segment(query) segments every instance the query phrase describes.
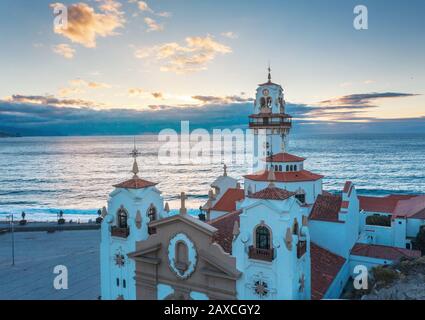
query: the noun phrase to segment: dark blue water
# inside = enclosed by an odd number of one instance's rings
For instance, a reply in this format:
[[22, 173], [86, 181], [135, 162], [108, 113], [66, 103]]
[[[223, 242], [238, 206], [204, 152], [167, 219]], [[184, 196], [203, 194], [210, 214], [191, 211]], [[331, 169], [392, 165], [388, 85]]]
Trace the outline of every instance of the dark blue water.
[[[74, 219], [93, 218], [93, 214], [106, 203], [108, 195], [113, 189], [112, 185], [131, 177], [132, 160], [128, 155], [133, 146], [133, 137], [41, 137], [0, 139], [0, 216], [9, 213], [19, 214], [22, 210], [26, 211], [29, 219], [41, 220], [54, 218], [59, 210], [64, 210], [65, 214]], [[390, 193], [425, 193], [425, 135], [393, 135], [387, 134], [362, 135], [349, 135], [291, 136], [288, 152], [306, 157], [306, 169], [326, 176], [324, 183], [325, 189], [334, 192], [341, 191], [345, 181], [350, 180], [354, 182], [359, 193], [364, 194], [384, 195]], [[205, 201], [211, 182], [223, 172], [221, 163], [203, 164], [158, 164], [157, 153], [160, 146], [156, 136], [139, 136], [137, 140], [142, 155], [140, 159], [140, 174], [143, 178], [160, 183], [158, 187], [173, 209], [177, 209], [179, 204], [178, 194], [183, 191], [189, 195], [189, 207], [196, 209]], [[229, 175], [239, 178], [251, 170], [247, 164], [229, 164]]]

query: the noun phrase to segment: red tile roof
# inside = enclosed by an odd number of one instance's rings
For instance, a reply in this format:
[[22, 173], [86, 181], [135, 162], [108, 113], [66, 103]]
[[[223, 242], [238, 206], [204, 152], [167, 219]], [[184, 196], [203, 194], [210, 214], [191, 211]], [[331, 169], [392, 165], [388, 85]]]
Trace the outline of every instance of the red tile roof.
[[280, 153], [268, 157], [265, 159], [267, 163], [268, 162], [301, 162], [307, 160], [304, 158], [300, 157], [287, 153]]
[[228, 212], [232, 212], [236, 210], [236, 202], [237, 202], [244, 199], [244, 191], [243, 189], [239, 189], [229, 188], [219, 200], [213, 207], [211, 210], [217, 211]]
[[355, 255], [379, 259], [390, 260], [397, 261], [404, 257], [409, 258], [417, 258], [421, 256], [421, 252], [420, 251], [404, 249], [405, 248], [399, 248], [387, 246], [357, 243], [351, 250], [351, 255]]
[[425, 196], [418, 196], [413, 198], [405, 200], [401, 200], [397, 203], [396, 207], [393, 212], [393, 218], [402, 217], [413, 219], [425, 219]]
[[157, 183], [155, 183], [145, 180], [141, 179], [137, 177], [134, 177], [131, 179], [116, 185], [114, 185], [115, 188], [134, 189], [141, 189], [157, 185]]
[[[403, 201], [413, 201], [409, 204], [413, 205], [414, 203], [413, 199], [419, 196], [415, 195], [388, 195], [390, 196], [382, 197], [359, 196], [360, 205], [360, 209], [371, 212], [376, 212], [392, 214], [396, 209], [399, 203], [403, 202], [406, 209], [409, 205]], [[398, 213], [402, 213], [400, 208]], [[423, 208], [425, 210], [425, 204]]]
[[[306, 170], [295, 172], [275, 172], [276, 182], [296, 182], [311, 181], [315, 181], [323, 178], [324, 176], [312, 173]], [[255, 181], [268, 181], [268, 175], [269, 175], [268, 171], [262, 171], [257, 173], [249, 175], [244, 176], [244, 178]]]
[[295, 195], [297, 193], [293, 192], [290, 192], [284, 189], [279, 188], [272, 186], [270, 186], [262, 190], [248, 196], [250, 198], [257, 199], [278, 200], [285, 200]]
[[339, 212], [341, 208], [342, 204], [342, 197], [329, 194], [323, 194], [319, 195], [314, 204], [309, 217], [310, 220], [314, 220], [334, 222], [343, 222], [339, 220]]
[[239, 210], [224, 215], [216, 219], [209, 221], [208, 224], [216, 228], [217, 230], [213, 237], [213, 241], [219, 244], [223, 249], [227, 253], [231, 254], [232, 250], [233, 234], [233, 228], [236, 220], [240, 224], [240, 214], [243, 212]]
[[338, 274], [344, 264], [346, 260], [342, 257], [335, 254], [319, 246], [312, 242], [310, 242], [311, 268], [311, 295], [313, 300], [318, 300], [322, 299], [332, 283], [335, 278]]

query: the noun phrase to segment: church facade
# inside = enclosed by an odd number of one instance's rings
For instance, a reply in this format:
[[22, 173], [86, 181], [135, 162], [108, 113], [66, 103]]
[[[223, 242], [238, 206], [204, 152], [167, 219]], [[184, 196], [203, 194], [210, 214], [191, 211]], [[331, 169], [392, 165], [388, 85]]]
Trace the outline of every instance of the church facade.
[[[136, 159], [139, 153], [134, 148], [133, 178], [116, 185], [108, 200], [108, 208], [103, 210], [101, 249], [101, 299], [180, 300], [218, 300], [247, 299], [302, 300], [339, 298], [348, 282], [355, 274], [357, 266], [371, 267], [382, 264], [390, 264], [402, 258], [414, 258], [421, 254], [411, 249], [411, 239], [425, 223], [425, 202], [423, 196], [389, 196], [385, 198], [359, 197], [352, 182], [346, 182], [338, 195], [323, 190], [322, 175], [308, 171], [304, 164], [306, 159], [286, 152], [286, 142], [292, 126], [292, 118], [286, 111], [283, 87], [272, 82], [269, 68], [268, 82], [258, 85], [253, 113], [249, 118], [249, 126], [255, 135], [254, 149], [260, 159], [259, 169], [244, 176], [243, 186], [228, 174], [226, 165], [222, 175], [211, 184], [208, 200], [202, 208], [205, 220], [187, 214], [185, 193], [180, 194], [181, 206], [178, 214], [170, 214], [170, 209], [154, 183], [140, 178]], [[390, 219], [390, 226], [371, 225], [369, 217], [378, 215]], [[390, 202], [394, 207], [379, 204]]]

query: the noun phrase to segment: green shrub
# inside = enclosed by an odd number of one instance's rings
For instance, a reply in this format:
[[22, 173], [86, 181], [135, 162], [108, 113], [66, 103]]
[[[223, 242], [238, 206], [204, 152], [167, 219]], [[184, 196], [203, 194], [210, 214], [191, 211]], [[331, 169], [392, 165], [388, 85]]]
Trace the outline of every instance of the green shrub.
[[391, 227], [391, 218], [390, 216], [374, 215], [372, 216], [368, 216], [366, 219], [366, 224], [369, 225], [374, 225], [378, 226]]
[[373, 280], [379, 285], [387, 286], [394, 282], [395, 280], [399, 279], [399, 276], [398, 272], [392, 269], [385, 266], [378, 266], [372, 269]]

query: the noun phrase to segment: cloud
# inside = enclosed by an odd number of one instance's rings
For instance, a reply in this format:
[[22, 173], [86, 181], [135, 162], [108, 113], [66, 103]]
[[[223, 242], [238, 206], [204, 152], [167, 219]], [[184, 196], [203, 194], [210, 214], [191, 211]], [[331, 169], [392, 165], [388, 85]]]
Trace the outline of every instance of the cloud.
[[155, 99], [163, 99], [163, 94], [160, 92], [153, 92], [152, 95]]
[[146, 31], [149, 32], [162, 31], [164, 30], [164, 26], [158, 23], [153, 19], [148, 17], [147, 16], [144, 20], [147, 26], [148, 27]]
[[340, 105], [368, 105], [374, 100], [386, 98], [397, 98], [417, 96], [417, 94], [406, 93], [388, 92], [383, 93], [372, 93], [356, 94], [348, 95], [332, 99], [321, 101], [321, 104]]
[[[88, 48], [92, 48], [96, 47], [96, 41], [97, 37], [104, 37], [116, 35], [116, 29], [124, 27], [125, 20], [122, 13], [118, 10], [121, 5], [114, 1], [103, 1], [99, 8], [103, 13], [96, 12], [95, 9], [84, 3], [79, 3], [68, 6], [68, 22], [66, 28], [55, 28], [55, 33], [59, 34], [74, 42], [82, 45]], [[50, 6], [54, 7], [57, 5], [64, 5], [60, 3], [55, 3]]]
[[7, 98], [2, 102], [8, 102], [12, 104], [23, 104], [42, 105], [46, 105], [58, 107], [68, 106], [85, 107], [89, 107], [93, 108], [102, 106], [100, 104], [90, 101], [79, 99], [60, 99], [55, 97], [51, 95], [44, 96], [28, 95], [13, 95]]
[[165, 43], [160, 45], [136, 50], [135, 55], [136, 57], [141, 59], [152, 58], [162, 64], [161, 65], [160, 70], [166, 72], [173, 72], [178, 74], [182, 74], [199, 71], [207, 69], [207, 65], [216, 58], [218, 54], [224, 55], [232, 52], [231, 48], [214, 40], [212, 36], [209, 35], [205, 37], [188, 37], [185, 39], [186, 45], [181, 45], [175, 42]]
[[225, 32], [221, 33], [222, 36], [232, 39], [237, 39], [239, 37], [238, 34], [235, 33], [231, 31], [227, 31], [229, 32]]
[[76, 79], [69, 81], [69, 87], [65, 87], [60, 89], [59, 92], [59, 96], [63, 97], [76, 94], [80, 94], [85, 92], [85, 89], [107, 89], [112, 87], [111, 85], [102, 82], [88, 81], [81, 79]]
[[130, 1], [130, 3], [135, 3], [137, 2], [138, 7], [140, 10], [145, 12], [149, 12], [153, 13], [153, 11], [145, 1]]
[[53, 52], [62, 56], [66, 58], [66, 59], [70, 59], [74, 58], [75, 53], [75, 49], [71, 48], [68, 44], [59, 44], [52, 47]]
[[203, 103], [204, 104], [222, 104], [241, 103], [252, 102], [255, 100], [251, 98], [246, 98], [239, 96], [233, 95], [235, 96], [227, 96], [223, 97], [215, 96], [206, 96], [198, 95], [196, 96], [192, 96], [192, 99], [197, 100]]
[[168, 18], [172, 16], [172, 13], [170, 12], [162, 11], [164, 12], [160, 12], [156, 13], [157, 16], [165, 18]]
[[[59, 99], [52, 96], [31, 96], [15, 95], [0, 102], [0, 131], [20, 133], [26, 135], [84, 135], [107, 134], [124, 134], [131, 135], [143, 133], [154, 133], [166, 128], [179, 129], [181, 120], [190, 120], [191, 129], [204, 128], [208, 130], [215, 128], [247, 128], [248, 115], [252, 113], [252, 102], [243, 102], [219, 103], [221, 97], [195, 96], [206, 103], [194, 106], [158, 104], [142, 106], [140, 110], [125, 108], [103, 109], [97, 104], [89, 101], [73, 99]], [[425, 132], [425, 117], [421, 117], [405, 119], [379, 119], [351, 114], [364, 109], [368, 106], [343, 106], [345, 110], [337, 106], [321, 107], [287, 103], [288, 112], [295, 117], [294, 132], [307, 133], [387, 132]], [[336, 110], [340, 111], [348, 122], [342, 123], [332, 119], [325, 121], [312, 117], [310, 113], [331, 114]], [[356, 123], [360, 118], [368, 123]]]

